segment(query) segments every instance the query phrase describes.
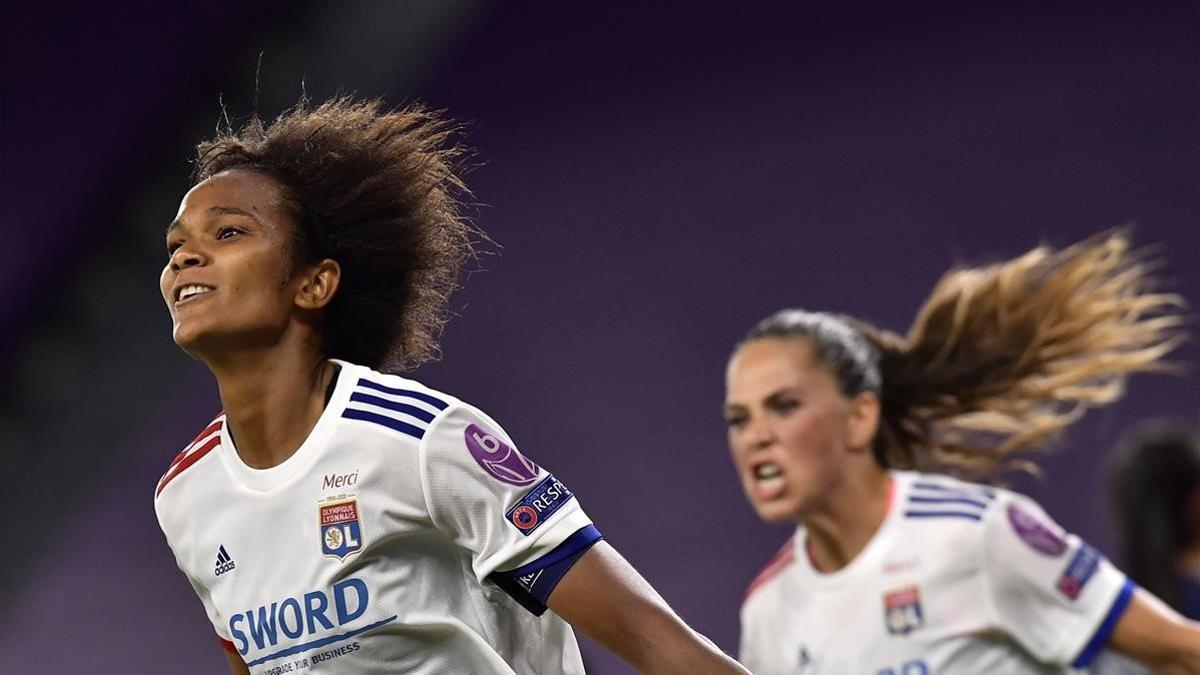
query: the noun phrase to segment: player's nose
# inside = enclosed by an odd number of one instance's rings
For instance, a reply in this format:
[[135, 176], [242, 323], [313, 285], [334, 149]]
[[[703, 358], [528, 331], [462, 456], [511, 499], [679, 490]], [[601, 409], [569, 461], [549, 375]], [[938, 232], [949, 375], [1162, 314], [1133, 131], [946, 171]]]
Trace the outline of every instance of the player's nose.
[[775, 438], [774, 433], [769, 424], [760, 416], [752, 417], [746, 424], [744, 439], [748, 450], [758, 450], [768, 447], [774, 443]]
[[208, 259], [207, 254], [198, 247], [194, 245], [184, 244], [175, 250], [170, 257], [169, 265], [173, 271], [178, 272], [185, 268], [201, 266], [207, 263]]

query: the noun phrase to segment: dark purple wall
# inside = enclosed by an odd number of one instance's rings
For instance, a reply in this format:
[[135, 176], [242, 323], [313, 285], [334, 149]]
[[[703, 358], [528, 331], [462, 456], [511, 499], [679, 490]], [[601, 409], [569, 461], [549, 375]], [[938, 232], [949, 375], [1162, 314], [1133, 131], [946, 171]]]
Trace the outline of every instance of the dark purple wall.
[[[848, 312], [902, 330], [938, 276], [951, 264], [1013, 256], [1040, 242], [1067, 244], [1102, 229], [1135, 221], [1136, 240], [1161, 245], [1170, 286], [1200, 303], [1200, 125], [1200, 51], [1195, 7], [1183, 2], [1152, 7], [964, 10], [956, 6], [876, 10], [795, 9], [779, 14], [633, 8], [601, 15], [547, 4], [527, 13], [486, 12], [415, 89], [385, 92], [394, 100], [418, 96], [472, 123], [468, 138], [482, 163], [468, 178], [480, 203], [478, 222], [504, 247], [453, 301], [459, 314], [444, 334], [444, 358], [415, 376], [477, 404], [497, 418], [529, 454], [570, 484], [607, 536], [691, 623], [729, 651], [736, 647], [738, 605], [747, 582], [788, 533], [759, 523], [746, 505], [727, 457], [720, 414], [724, 360], [739, 335], [765, 314], [789, 304]], [[149, 672], [208, 673], [221, 664], [198, 602], [176, 570], [154, 523], [148, 491], [171, 456], [217, 405], [208, 375], [179, 355], [175, 372], [158, 375], [159, 404], [138, 414], [136, 441], [108, 449], [109, 464], [76, 489], [88, 497], [32, 556], [33, 568], [3, 594], [0, 663], [6, 672], [67, 672], [101, 660], [100, 672], [120, 672], [130, 662]], [[1111, 552], [1114, 543], [1097, 470], [1116, 436], [1137, 418], [1171, 416], [1196, 420], [1200, 393], [1194, 369], [1181, 377], [1147, 377], [1134, 381], [1124, 402], [1086, 417], [1046, 463], [1046, 480], [1022, 484], [1065, 525]], [[26, 231], [19, 243], [38, 266], [53, 265], [59, 245], [33, 223], [27, 190], [46, 190], [21, 174], [13, 152], [36, 155], [12, 119], [36, 121], [31, 100], [21, 99], [16, 116], [4, 116], [5, 232]], [[63, 81], [101, 82], [137, 98], [147, 91], [101, 71], [80, 54], [74, 69], [52, 72]], [[82, 166], [70, 177], [85, 204], [122, 185]], [[610, 657], [587, 648], [593, 672], [626, 672]], [[165, 317], [153, 306], [145, 330], [169, 341]], [[222, 84], [194, 83], [193, 99], [209, 103]], [[18, 533], [3, 532], [5, 547], [20, 546]], [[36, 286], [23, 285], [20, 292], [40, 303]], [[157, 246], [159, 222], [145, 228]], [[1195, 363], [1194, 344], [1179, 353]]]

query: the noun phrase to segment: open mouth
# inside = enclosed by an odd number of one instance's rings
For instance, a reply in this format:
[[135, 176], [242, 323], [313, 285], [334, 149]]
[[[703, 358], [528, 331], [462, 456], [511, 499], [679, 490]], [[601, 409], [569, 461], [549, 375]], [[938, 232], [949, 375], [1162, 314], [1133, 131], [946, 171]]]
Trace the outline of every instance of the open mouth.
[[758, 497], [762, 499], [771, 499], [779, 496], [786, 487], [786, 480], [780, 466], [771, 462], [764, 462], [755, 465], [752, 469], [755, 491]]
[[204, 295], [214, 290], [213, 287], [201, 284], [187, 284], [176, 290], [176, 299], [175, 304], [178, 305], [190, 300]]

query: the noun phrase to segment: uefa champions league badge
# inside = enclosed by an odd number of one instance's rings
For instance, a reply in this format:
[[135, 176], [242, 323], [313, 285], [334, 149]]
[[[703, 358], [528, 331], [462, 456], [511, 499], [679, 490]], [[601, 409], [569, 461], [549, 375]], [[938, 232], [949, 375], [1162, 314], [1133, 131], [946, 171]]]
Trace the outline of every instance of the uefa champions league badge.
[[1041, 554], [1051, 557], [1059, 557], [1067, 551], [1068, 545], [1066, 540], [1053, 524], [1044, 522], [1035, 515], [1023, 510], [1016, 503], [1008, 505], [1007, 514], [1009, 522], [1019, 537], [1031, 548]]
[[319, 523], [322, 555], [343, 560], [349, 556], [359, 552], [363, 546], [363, 538], [356, 499], [346, 499], [343, 495], [319, 504]]
[[465, 431], [465, 442], [470, 453], [477, 463], [490, 475], [501, 482], [520, 487], [528, 486], [537, 480], [540, 469], [537, 465], [490, 432], [474, 424], [469, 424]]
[[924, 623], [923, 611], [920, 598], [919, 588], [915, 586], [910, 586], [885, 593], [884, 604], [885, 624], [890, 634], [905, 635], [921, 627]]

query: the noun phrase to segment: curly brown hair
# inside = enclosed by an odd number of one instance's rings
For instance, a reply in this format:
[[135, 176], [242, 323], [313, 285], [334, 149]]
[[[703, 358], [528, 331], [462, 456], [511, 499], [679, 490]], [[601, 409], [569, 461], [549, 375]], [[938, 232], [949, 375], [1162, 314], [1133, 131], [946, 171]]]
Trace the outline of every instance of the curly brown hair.
[[1108, 404], [1122, 396], [1125, 380], [1131, 373], [1169, 369], [1162, 359], [1185, 339], [1180, 296], [1155, 290], [1154, 261], [1131, 249], [1126, 233], [1114, 230], [1058, 251], [1043, 246], [997, 265], [952, 269], [936, 284], [904, 338], [852, 317], [793, 309], [780, 311], [756, 325], [742, 343], [765, 338], [802, 338], [812, 346], [815, 361], [834, 375], [846, 397], [870, 390], [881, 400], [881, 419], [873, 447], [876, 462], [885, 467], [943, 471], [973, 478], [987, 477], [1004, 468], [1037, 469], [1030, 462], [1016, 459], [1015, 452], [1048, 444], [1088, 408]]
[[325, 317], [325, 355], [382, 369], [406, 369], [437, 356], [439, 333], [449, 317], [448, 298], [456, 288], [465, 262], [476, 255], [476, 242], [487, 238], [464, 217], [462, 198], [469, 194], [458, 172], [466, 151], [456, 140], [458, 128], [437, 113], [416, 104], [384, 112], [380, 100], [357, 100], [344, 95], [313, 107], [306, 97], [266, 126], [256, 114], [237, 131], [226, 122], [214, 137], [198, 144], [193, 185], [228, 169], [246, 169], [264, 173], [278, 182], [295, 223], [293, 260], [300, 265], [331, 257], [342, 267], [341, 283]]

